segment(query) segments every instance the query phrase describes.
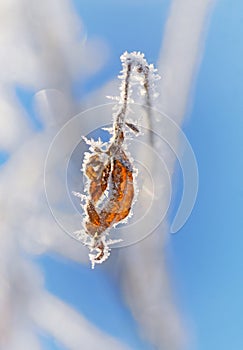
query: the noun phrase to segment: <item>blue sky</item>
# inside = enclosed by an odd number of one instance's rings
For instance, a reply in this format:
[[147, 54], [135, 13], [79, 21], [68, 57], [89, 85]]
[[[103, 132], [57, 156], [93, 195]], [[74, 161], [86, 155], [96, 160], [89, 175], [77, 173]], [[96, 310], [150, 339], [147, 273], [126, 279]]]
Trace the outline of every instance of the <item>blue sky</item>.
[[[181, 309], [189, 319], [195, 332], [197, 348], [192, 350], [243, 349], [243, 281], [242, 277], [243, 265], [242, 251], [243, 215], [243, 161], [241, 155], [243, 151], [243, 98], [243, 67], [242, 63], [243, 51], [243, 1], [222, 0], [217, 2], [212, 16], [205, 46], [205, 50], [195, 87], [193, 104], [184, 126], [184, 130], [194, 150], [198, 162], [200, 181], [198, 197], [192, 215], [179, 233], [170, 236], [166, 253], [173, 279], [176, 296]], [[157, 62], [169, 1], [159, 1], [137, 4], [92, 1], [83, 3], [79, 0], [74, 0], [75, 7], [84, 22], [88, 37], [100, 37], [106, 40], [110, 48], [110, 58], [103, 70], [84, 83], [77, 79], [74, 89], [78, 97], [96, 88], [117, 75], [120, 69], [119, 55], [126, 50], [139, 50], [145, 53], [149, 62]], [[88, 267], [51, 256], [44, 256], [37, 260], [45, 273], [47, 289], [73, 306], [102, 329], [116, 336], [126, 342], [135, 350], [147, 350], [152, 349], [140, 340], [137, 331], [137, 327], [129, 311], [125, 306], [116, 283], [102, 268], [92, 271]], [[43, 336], [43, 348], [49, 350], [65, 350], [52, 339]], [[17, 95], [32, 115], [29, 104], [33, 94], [27, 93], [20, 89]], [[7, 159], [7, 155], [1, 154], [1, 160]], [[33, 125], [38, 129], [38, 120]], [[98, 295], [92, 292], [98, 290]]]
[[243, 163], [241, 155], [243, 150], [243, 140], [242, 136], [243, 122], [243, 104], [242, 100], [243, 84], [243, 69], [242, 65], [243, 45], [242, 39], [243, 9], [243, 3], [239, 1], [222, 1], [217, 4], [212, 17], [204, 54], [197, 82], [194, 103], [190, 118], [184, 129], [192, 145], [196, 155], [199, 167], [200, 183], [197, 201], [191, 217], [187, 223], [178, 234], [170, 238], [170, 246], [172, 270], [176, 271], [178, 294], [184, 308], [194, 322], [197, 335], [198, 349], [243, 349], [243, 336], [242, 332], [243, 318], [242, 314], [243, 306], [243, 285], [242, 272], [243, 268], [242, 249], [243, 217], [242, 213], [243, 203]]
[[82, 83], [77, 84], [75, 93], [79, 96], [101, 85], [106, 81], [112, 78], [116, 77], [121, 68], [119, 57], [125, 51], [140, 51], [146, 53], [147, 62], [156, 62], [158, 58], [163, 32], [164, 26], [168, 12], [170, 3], [168, 0], [160, 1], [151, 1], [150, 3], [138, 5], [138, 1], [132, 2], [123, 2], [119, 1], [115, 2], [109, 1], [101, 2], [94, 0], [85, 3], [79, 0], [72, 0], [77, 11], [81, 16], [88, 39], [99, 37], [105, 40], [109, 46], [110, 50], [108, 62], [102, 71], [87, 81], [86, 81], [83, 87]]

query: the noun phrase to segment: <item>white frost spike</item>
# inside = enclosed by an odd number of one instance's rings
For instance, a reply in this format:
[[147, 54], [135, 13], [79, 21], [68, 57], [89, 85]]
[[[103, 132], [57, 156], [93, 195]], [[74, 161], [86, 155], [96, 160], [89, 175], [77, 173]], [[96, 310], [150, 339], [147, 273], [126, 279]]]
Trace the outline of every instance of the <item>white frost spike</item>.
[[90, 237], [86, 234], [84, 230], [79, 230], [74, 232], [74, 237], [75, 235], [76, 239], [83, 243], [85, 245], [89, 245], [90, 243]]
[[113, 128], [111, 127], [105, 127], [101, 129], [105, 131], [106, 131], [110, 134], [113, 134]]
[[81, 202], [82, 202], [87, 199], [87, 196], [83, 194], [82, 194], [79, 192], [72, 191], [72, 194], [77, 197], [80, 198]]
[[118, 101], [120, 100], [120, 97], [116, 96], [113, 96], [107, 95], [106, 98], [111, 100]]

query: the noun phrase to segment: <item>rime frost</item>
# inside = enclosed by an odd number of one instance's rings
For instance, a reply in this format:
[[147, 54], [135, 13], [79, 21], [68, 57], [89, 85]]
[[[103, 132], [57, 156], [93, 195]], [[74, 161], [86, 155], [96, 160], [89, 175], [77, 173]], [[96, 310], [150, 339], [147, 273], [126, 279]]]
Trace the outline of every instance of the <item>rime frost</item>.
[[[82, 138], [89, 147], [89, 152], [85, 152], [81, 171], [85, 174], [86, 183], [84, 190], [85, 194], [74, 192], [73, 194], [80, 198], [84, 213], [83, 229], [79, 231], [75, 232], [76, 238], [89, 248], [90, 252], [89, 256], [93, 269], [95, 264], [104, 262], [110, 255], [110, 246], [120, 240], [112, 240], [108, 238], [110, 229], [121, 223], [125, 223], [132, 214], [132, 208], [136, 200], [138, 191], [136, 187], [136, 181], [137, 171], [134, 166], [133, 160], [127, 150], [126, 140], [130, 137], [128, 130], [134, 134], [139, 134], [139, 127], [137, 123], [127, 120], [127, 116], [130, 111], [129, 105], [133, 104], [132, 93], [132, 86], [138, 85], [139, 89], [139, 94], [144, 97], [146, 106], [151, 107], [152, 101], [157, 95], [155, 91], [155, 83], [160, 77], [156, 74], [157, 71], [152, 64], [148, 64], [142, 53], [138, 52], [127, 53], [126, 51], [121, 57], [122, 69], [121, 74], [117, 77], [121, 80], [120, 91], [120, 95], [115, 97], [109, 97], [117, 102], [114, 108], [112, 128], [103, 128], [111, 134], [110, 142], [103, 143], [100, 138], [96, 141], [92, 139], [87, 139], [84, 135]], [[150, 128], [152, 123], [149, 107], [147, 113]], [[152, 136], [149, 140], [153, 143]]]

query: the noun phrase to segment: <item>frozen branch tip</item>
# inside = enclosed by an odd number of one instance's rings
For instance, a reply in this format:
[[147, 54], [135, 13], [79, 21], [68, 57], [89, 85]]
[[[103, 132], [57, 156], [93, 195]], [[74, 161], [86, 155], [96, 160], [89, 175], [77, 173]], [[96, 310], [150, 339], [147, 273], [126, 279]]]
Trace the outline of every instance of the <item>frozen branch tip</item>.
[[[89, 248], [90, 252], [89, 256], [93, 269], [96, 264], [104, 262], [110, 256], [110, 245], [121, 241], [109, 239], [109, 231], [120, 223], [125, 223], [132, 214], [132, 208], [135, 201], [136, 193], [136, 181], [137, 171], [133, 165], [133, 161], [126, 149], [126, 128], [135, 134], [139, 134], [139, 127], [126, 119], [129, 112], [129, 105], [133, 103], [131, 86], [137, 85], [139, 94], [144, 98], [144, 103], [147, 113], [149, 129], [152, 129], [151, 107], [154, 99], [157, 95], [155, 91], [155, 81], [161, 78], [152, 64], [148, 64], [142, 53], [138, 52], [127, 53], [126, 51], [121, 57], [122, 68], [121, 75], [117, 76], [121, 79], [120, 90], [120, 96], [111, 98], [117, 101], [114, 108], [113, 119], [113, 126], [109, 131], [111, 134], [110, 142], [104, 143], [99, 139], [98, 141], [90, 140], [83, 136], [83, 140], [89, 145], [89, 152], [85, 152], [82, 168], [86, 182], [85, 190], [85, 194], [72, 193], [79, 197], [85, 214], [83, 224], [83, 229], [75, 232], [76, 238]], [[152, 133], [150, 133], [150, 141], [152, 144]]]

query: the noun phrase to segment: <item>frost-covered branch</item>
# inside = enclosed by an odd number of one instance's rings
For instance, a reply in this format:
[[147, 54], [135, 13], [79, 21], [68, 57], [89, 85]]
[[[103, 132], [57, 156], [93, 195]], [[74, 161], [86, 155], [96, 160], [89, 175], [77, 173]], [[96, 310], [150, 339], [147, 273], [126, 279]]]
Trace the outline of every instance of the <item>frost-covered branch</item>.
[[121, 60], [123, 68], [119, 77], [121, 79], [120, 96], [115, 98], [117, 102], [113, 116], [113, 127], [111, 131], [112, 137], [108, 143], [102, 143], [101, 140], [97, 141], [84, 139], [90, 146], [90, 152], [86, 152], [84, 159], [82, 170], [87, 180], [86, 191], [87, 195], [81, 196], [85, 203], [83, 207], [86, 214], [84, 225], [84, 230], [78, 231], [78, 238], [96, 254], [89, 254], [93, 268], [96, 263], [101, 263], [109, 257], [110, 251], [109, 245], [115, 241], [107, 241], [107, 237], [111, 228], [116, 226], [117, 224], [126, 222], [131, 213], [131, 209], [134, 203], [134, 199], [136, 191], [135, 184], [135, 178], [137, 173], [130, 156], [126, 150], [126, 126], [136, 133], [139, 131], [134, 124], [126, 121], [129, 104], [134, 103], [131, 98], [132, 92], [132, 86], [136, 84], [140, 85], [139, 92], [141, 96], [145, 96], [148, 109], [147, 115], [151, 120], [150, 111], [152, 100], [155, 95], [154, 90], [154, 82], [159, 78], [152, 64], [148, 65], [143, 54], [135, 52], [129, 53], [125, 52], [121, 57]]

